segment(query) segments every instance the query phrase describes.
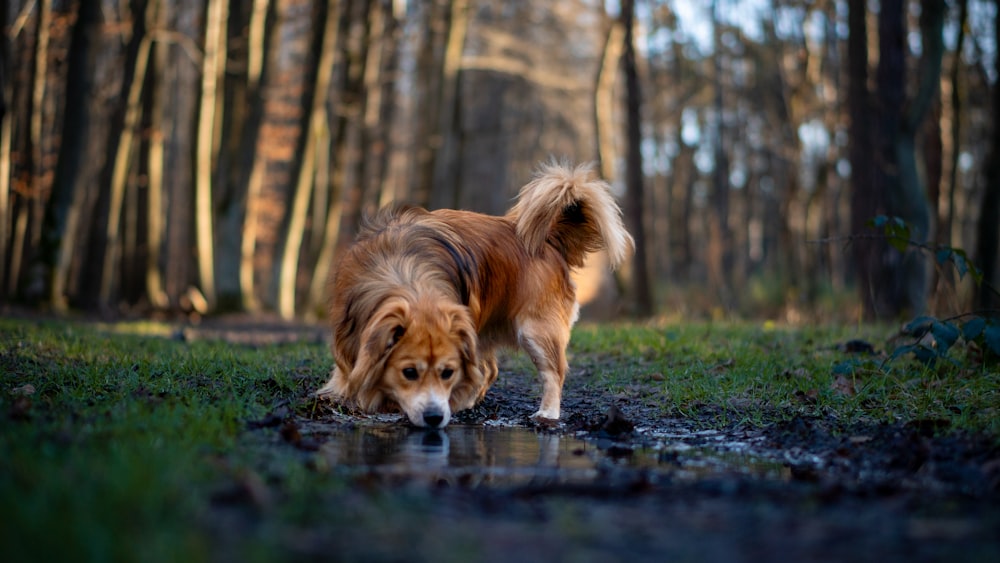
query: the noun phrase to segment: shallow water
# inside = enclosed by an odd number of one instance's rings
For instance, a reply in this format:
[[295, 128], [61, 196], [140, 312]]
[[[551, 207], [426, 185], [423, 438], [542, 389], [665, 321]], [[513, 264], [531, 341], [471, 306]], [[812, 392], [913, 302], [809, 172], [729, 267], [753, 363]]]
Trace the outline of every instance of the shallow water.
[[676, 437], [648, 440], [641, 447], [612, 440], [565, 436], [518, 427], [469, 426], [453, 425], [441, 430], [427, 430], [398, 425], [383, 425], [336, 429], [326, 434], [319, 450], [320, 458], [329, 470], [391, 478], [426, 480], [435, 483], [453, 483], [476, 486], [512, 486], [542, 484], [579, 484], [634, 480], [637, 476], [649, 480], [693, 480], [736, 474], [767, 479], [785, 479], [783, 463], [748, 453], [737, 442], [693, 446]]

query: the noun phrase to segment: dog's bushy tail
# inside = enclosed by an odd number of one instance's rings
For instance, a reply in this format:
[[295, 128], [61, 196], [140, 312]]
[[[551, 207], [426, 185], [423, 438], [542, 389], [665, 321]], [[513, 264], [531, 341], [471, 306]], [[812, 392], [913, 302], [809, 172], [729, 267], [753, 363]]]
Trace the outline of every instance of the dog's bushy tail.
[[517, 231], [531, 254], [537, 254], [547, 242], [560, 251], [570, 266], [581, 267], [588, 253], [606, 249], [613, 268], [621, 264], [633, 250], [634, 241], [624, 227], [621, 213], [608, 184], [599, 178], [590, 163], [574, 167], [553, 162], [541, 167], [533, 179], [521, 189], [517, 202], [507, 215], [515, 221]]

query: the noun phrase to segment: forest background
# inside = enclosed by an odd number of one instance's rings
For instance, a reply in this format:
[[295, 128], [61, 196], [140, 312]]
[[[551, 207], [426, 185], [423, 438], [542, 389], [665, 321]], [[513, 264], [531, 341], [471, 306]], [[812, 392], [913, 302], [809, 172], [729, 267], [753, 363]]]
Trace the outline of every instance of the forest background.
[[784, 321], [894, 319], [929, 312], [944, 316], [973, 310], [995, 314], [1000, 213], [1000, 106], [997, 4], [993, 1], [815, 0], [603, 1], [387, 0], [7, 0], [0, 11], [0, 308], [17, 304], [55, 311], [81, 310], [110, 315], [202, 315], [225, 311], [278, 314], [288, 319], [323, 316], [327, 273], [353, 238], [364, 213], [394, 202], [502, 213], [539, 163], [552, 158], [594, 162], [621, 198], [638, 254], [616, 278], [601, 273], [600, 261], [579, 280], [593, 316], [765, 317]]

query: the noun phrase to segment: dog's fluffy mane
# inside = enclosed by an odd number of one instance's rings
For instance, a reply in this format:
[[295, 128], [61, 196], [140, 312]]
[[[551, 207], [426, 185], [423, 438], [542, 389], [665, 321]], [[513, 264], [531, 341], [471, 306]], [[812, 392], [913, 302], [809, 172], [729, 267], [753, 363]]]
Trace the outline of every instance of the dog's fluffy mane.
[[[334, 327], [338, 363], [356, 367], [366, 356], [385, 360], [382, 350], [365, 348], [380, 345], [389, 346], [400, 334], [392, 335], [392, 331], [406, 328], [417, 314], [423, 322], [451, 325], [443, 328], [456, 332], [465, 345], [464, 354], [469, 361], [465, 367], [465, 376], [453, 392], [451, 403], [456, 408], [468, 408], [482, 386], [483, 374], [473, 360], [476, 356], [475, 327], [466, 309], [472, 284], [476, 282], [476, 257], [463, 245], [452, 227], [424, 209], [410, 206], [398, 206], [383, 209], [363, 220], [356, 244], [349, 252], [357, 263], [357, 272], [343, 273], [358, 279], [348, 288], [348, 293], [332, 304], [330, 309], [344, 319]], [[374, 410], [388, 400], [377, 387], [378, 365], [371, 365], [366, 371], [371, 377], [363, 379], [344, 378], [346, 386], [337, 394], [354, 398], [363, 410]]]

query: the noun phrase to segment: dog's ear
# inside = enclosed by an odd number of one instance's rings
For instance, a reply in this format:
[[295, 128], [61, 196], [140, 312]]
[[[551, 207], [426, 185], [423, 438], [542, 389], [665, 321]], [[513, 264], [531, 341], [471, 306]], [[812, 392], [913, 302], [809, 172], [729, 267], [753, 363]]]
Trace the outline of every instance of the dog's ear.
[[362, 332], [358, 357], [353, 369], [348, 377], [351, 394], [355, 396], [360, 406], [368, 411], [377, 408], [382, 399], [378, 384], [383, 374], [385, 364], [390, 352], [403, 336], [409, 323], [409, 304], [400, 298], [385, 302], [375, 313]]
[[452, 412], [473, 407], [480, 390], [485, 383], [485, 376], [481, 370], [478, 351], [478, 335], [467, 308], [460, 307], [450, 313], [451, 323], [451, 333], [453, 341], [458, 343], [462, 358], [464, 377], [452, 390], [449, 402]]

